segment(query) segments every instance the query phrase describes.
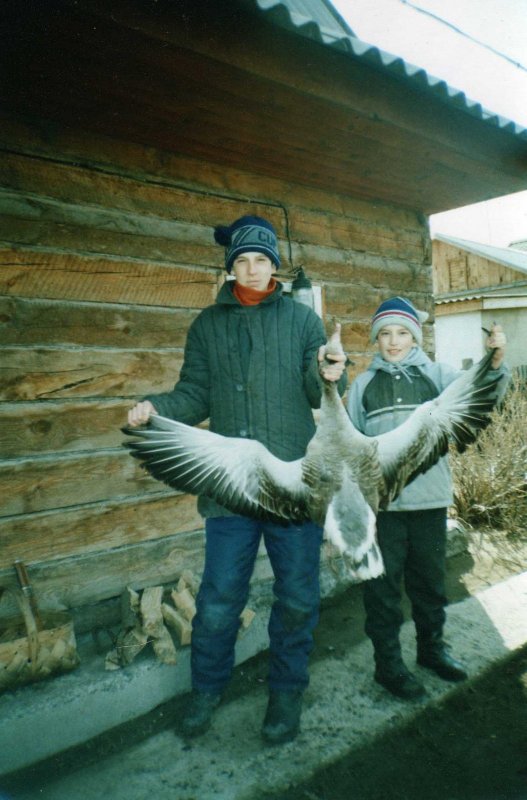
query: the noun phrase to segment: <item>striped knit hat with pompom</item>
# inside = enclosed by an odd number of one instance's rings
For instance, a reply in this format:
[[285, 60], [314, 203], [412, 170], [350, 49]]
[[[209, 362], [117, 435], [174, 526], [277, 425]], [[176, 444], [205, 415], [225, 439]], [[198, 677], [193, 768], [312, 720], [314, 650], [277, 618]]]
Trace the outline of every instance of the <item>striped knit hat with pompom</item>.
[[386, 325], [395, 324], [404, 327], [410, 331], [418, 345], [421, 346], [423, 341], [422, 330], [422, 325], [428, 318], [428, 313], [417, 310], [409, 300], [400, 296], [396, 296], [385, 301], [379, 306], [372, 319], [370, 341], [374, 343], [380, 330]]

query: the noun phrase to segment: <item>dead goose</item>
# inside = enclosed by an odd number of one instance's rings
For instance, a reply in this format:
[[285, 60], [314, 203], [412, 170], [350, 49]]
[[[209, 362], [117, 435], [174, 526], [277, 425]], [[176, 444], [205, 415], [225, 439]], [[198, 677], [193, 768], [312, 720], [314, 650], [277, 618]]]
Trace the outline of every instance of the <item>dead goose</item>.
[[[423, 404], [398, 428], [376, 437], [367, 437], [355, 429], [344, 408], [335, 383], [324, 381], [318, 427], [303, 458], [292, 462], [285, 462], [275, 457], [258, 441], [223, 436], [155, 415], [151, 416], [148, 427], [141, 429], [123, 428], [124, 433], [137, 438], [124, 444], [153, 477], [180, 491], [207, 495], [234, 513], [281, 523], [311, 519], [324, 527], [326, 536], [342, 555], [351, 576], [365, 580], [382, 574], [384, 567], [376, 541], [376, 515], [379, 509], [384, 509], [412, 479], [432, 466], [447, 451], [450, 438], [461, 451], [476, 438], [478, 430], [486, 426], [496, 401], [496, 380], [484, 383], [494, 353], [490, 352], [480, 363], [461, 375], [436, 398]], [[326, 353], [343, 353], [338, 326], [326, 346]]]

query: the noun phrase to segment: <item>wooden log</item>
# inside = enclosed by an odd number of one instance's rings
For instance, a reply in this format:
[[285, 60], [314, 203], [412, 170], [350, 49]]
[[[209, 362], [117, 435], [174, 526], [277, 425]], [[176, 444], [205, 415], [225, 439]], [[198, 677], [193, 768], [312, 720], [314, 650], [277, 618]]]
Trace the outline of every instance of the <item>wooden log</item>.
[[179, 591], [174, 590], [170, 593], [176, 607], [186, 619], [191, 622], [196, 613], [196, 607], [194, 598], [188, 589], [185, 588]]
[[[136, 260], [89, 256], [60, 252], [38, 251], [27, 249], [0, 249], [0, 295], [72, 300], [187, 308], [202, 308], [214, 302], [216, 290], [217, 271], [192, 269], [182, 266], [177, 267]], [[1, 238], [14, 242], [18, 241], [6, 233]], [[129, 242], [127, 253], [131, 253]]]
[[[0, 569], [9, 568], [18, 557], [33, 568], [38, 563], [98, 553], [104, 563], [106, 551], [154, 540], [175, 534], [202, 530], [203, 520], [197, 512], [195, 497], [174, 494], [160, 498], [137, 498], [27, 515], [0, 518]], [[184, 537], [174, 542], [165, 557], [171, 558], [169, 565], [157, 564], [162, 574], [169, 574], [168, 580], [175, 580], [184, 568], [194, 566], [194, 557], [202, 553], [202, 536], [190, 534], [190, 539]], [[148, 566], [122, 564], [107, 582], [104, 575], [98, 575], [95, 565], [91, 573], [92, 591], [96, 599], [120, 594], [124, 585], [137, 582], [127, 577], [149, 571]], [[82, 587], [74, 589], [74, 596], [83, 596]], [[64, 586], [65, 597], [73, 587]], [[120, 574], [121, 584], [114, 585]], [[79, 575], [78, 579], [82, 584], [85, 580]], [[173, 559], [167, 554], [173, 551]], [[104, 589], [100, 591], [106, 585], [109, 593]], [[185, 563], [186, 555], [190, 561]]]
[[346, 291], [346, 287], [341, 285], [333, 284], [327, 284], [325, 293], [327, 314], [338, 319], [370, 319], [373, 313], [384, 298], [384, 294], [381, 290], [364, 287], [360, 295], [353, 295]]
[[66, 398], [126, 396], [142, 395], [171, 389], [177, 380], [182, 361], [181, 353], [174, 351], [123, 351], [106, 349], [68, 350], [60, 347], [22, 348], [4, 347], [0, 353], [0, 372], [3, 376], [3, 382], [0, 388], [0, 400], [9, 402], [62, 397]]
[[351, 351], [355, 352], [359, 351], [374, 352], [374, 347], [369, 343], [370, 329], [371, 327], [369, 322], [362, 322], [344, 323], [343, 321], [341, 332], [342, 343], [345, 351]]
[[118, 447], [124, 438], [120, 428], [125, 424], [128, 410], [134, 404], [135, 399], [112, 399], [108, 398], [62, 402], [53, 400], [37, 402], [6, 403], [2, 405], [2, 425], [0, 429], [0, 451], [5, 458], [21, 458], [33, 455], [44, 455], [48, 453], [95, 450], [102, 448]]
[[401, 230], [389, 227], [381, 220], [374, 222], [367, 222], [362, 219], [345, 217], [321, 212], [314, 212], [293, 208], [290, 212], [290, 223], [293, 236], [296, 241], [349, 250], [364, 251], [383, 255], [388, 258], [399, 258], [412, 260], [422, 264], [423, 256], [423, 234], [420, 226], [416, 225], [414, 229]]
[[163, 626], [160, 632], [152, 641], [152, 647], [157, 658], [164, 664], [173, 665], [177, 663], [177, 654], [172, 637], [167, 628]]
[[[375, 225], [379, 225], [379, 220], [391, 214], [393, 218], [397, 212], [400, 218], [397, 222], [397, 226], [392, 228], [392, 236], [400, 233], [402, 227], [400, 223], [403, 212], [397, 211], [388, 207], [376, 206]], [[355, 200], [355, 209], [350, 208], [350, 214], [354, 212], [355, 218], [361, 220], [361, 222], [367, 226], [372, 223], [365, 222], [371, 215], [371, 206], [363, 202]], [[349, 209], [341, 207], [347, 202], [343, 199], [338, 201], [339, 205], [338, 212], [334, 219], [336, 224], [342, 226], [344, 224], [352, 224], [353, 218], [347, 223], [342, 223], [343, 215]], [[311, 224], [306, 226], [306, 231], [308, 235], [311, 228]], [[206, 198], [201, 198], [199, 202], [203, 204], [207, 202]], [[414, 227], [419, 227], [416, 223], [416, 219], [414, 215]], [[271, 210], [267, 209], [267, 216], [270, 216]], [[320, 208], [320, 200], [318, 200], [317, 208]], [[303, 212], [301, 212], [299, 218], [301, 222]], [[408, 219], [409, 217], [409, 212], [406, 212]], [[321, 212], [317, 212], [319, 216]], [[273, 220], [276, 225], [276, 220]], [[356, 211], [358, 207], [360, 210]], [[351, 202], [348, 200], [348, 204]], [[328, 227], [334, 227], [332, 225]]]
[[200, 580], [192, 571], [188, 570], [184, 570], [181, 575], [178, 581], [177, 587], [177, 591], [180, 592], [184, 590], [184, 589], [188, 589], [194, 598], [196, 598], [199, 588], [200, 584]]
[[164, 621], [170, 627], [176, 632], [180, 645], [185, 646], [190, 644], [192, 635], [192, 625], [179, 611], [167, 603], [163, 603], [161, 607]]
[[60, 401], [51, 401], [8, 403], [2, 405], [2, 426], [0, 426], [0, 451], [5, 458], [21, 458], [58, 452], [93, 451], [102, 449], [121, 448], [124, 437], [121, 429], [126, 423], [128, 410], [135, 404], [137, 397], [126, 399], [83, 399], [64, 402]]
[[[169, 261], [182, 267], [189, 263], [222, 269], [222, 253], [212, 239], [212, 228], [196, 224], [181, 224], [171, 217], [169, 222], [150, 215], [146, 216], [117, 213], [113, 209], [73, 206], [43, 197], [27, 201], [24, 195], [0, 190], [0, 211], [5, 222], [0, 222], [0, 235], [3, 240], [28, 246], [38, 241], [40, 246], [92, 252], [104, 252], [125, 257], [131, 252], [138, 258], [151, 258], [157, 261]], [[302, 207], [292, 206], [289, 211], [289, 224], [293, 239], [300, 242], [380, 253], [390, 257], [422, 260], [424, 226], [415, 217], [412, 227], [388, 224], [381, 214], [374, 220], [357, 215], [336, 214], [319, 209], [311, 211]], [[283, 222], [283, 212], [267, 208], [266, 217], [278, 217], [278, 232]], [[239, 202], [233, 211], [236, 218], [243, 211]], [[46, 227], [42, 228], [40, 216], [46, 216]], [[40, 209], [40, 213], [35, 219], [35, 209]], [[202, 203], [209, 199], [203, 194]], [[38, 231], [38, 239], [31, 234]], [[285, 240], [280, 247], [285, 250]]]
[[[0, 237], [4, 243], [9, 242], [18, 250], [34, 248], [36, 243], [42, 250], [75, 256], [79, 253], [84, 257], [112, 257], [119, 261], [135, 257], [143, 263], [156, 263], [162, 266], [183, 269], [191, 262], [203, 267], [216, 270], [221, 268], [217, 246], [213, 250], [211, 245], [201, 245], [196, 241], [185, 242], [182, 238], [160, 238], [153, 229], [147, 234], [135, 235], [132, 240], [126, 232], [97, 229], [50, 219], [45, 225], [32, 219], [14, 216], [4, 210], [0, 219]], [[200, 308], [210, 304], [211, 300], [205, 281], [199, 280], [195, 284], [180, 288], [181, 303], [172, 302], [165, 286], [147, 285], [143, 298], [147, 306], [161, 304], [153, 298], [163, 292], [167, 300], [161, 305]], [[140, 304], [142, 295], [137, 289], [137, 282], [133, 281], [128, 286], [110, 287], [111, 294], [108, 299], [113, 302], [125, 302], [128, 295], [131, 302]], [[31, 281], [17, 272], [16, 277], [17, 284], [31, 288]], [[74, 299], [91, 300], [95, 289], [86, 296], [77, 287]], [[62, 296], [59, 287], [51, 297]], [[75, 284], [65, 290], [75, 290]]]
[[[264, 182], [261, 175], [190, 158], [179, 152], [161, 151], [127, 141], [77, 130], [55, 126], [53, 139], [46, 137], [46, 122], [36, 119], [27, 125], [19, 119], [4, 117], [0, 132], [0, 141], [5, 149], [31, 157], [37, 155], [39, 161], [46, 159], [53, 163], [62, 162], [70, 167], [82, 162], [88, 170], [93, 166], [100, 169], [102, 165], [112, 174], [132, 175], [147, 182], [175, 183], [183, 180], [195, 189], [208, 193], [215, 189], [223, 194], [234, 191], [242, 197], [259, 198], [262, 204], [250, 207], [259, 209], [257, 213], [272, 220], [278, 230], [282, 230], [283, 222], [275, 218], [276, 198], [285, 198], [288, 206], [295, 205], [314, 210], [323, 208], [336, 214], [355, 216], [365, 220], [382, 218], [389, 224], [401, 227], [413, 226], [416, 212], [388, 204], [372, 203], [355, 196], [328, 191], [304, 184], [297, 184], [267, 176]], [[221, 218], [226, 220], [237, 217], [238, 212]]]
[[131, 629], [121, 631], [117, 639], [116, 647], [107, 654], [105, 661], [105, 669], [110, 670], [118, 669], [131, 663], [147, 644], [148, 638], [146, 634], [142, 631], [140, 627], [135, 627]]
[[162, 637], [164, 626], [161, 608], [161, 604], [163, 596], [163, 586], [147, 587], [142, 591], [140, 601], [141, 627], [146, 634], [151, 637]]
[[120, 304], [82, 303], [76, 301], [50, 300], [36, 298], [0, 297], [0, 319], [2, 323], [2, 340], [4, 345], [59, 345], [124, 347], [129, 348], [132, 343], [140, 343], [141, 348], [184, 348], [189, 326], [199, 312], [192, 309], [162, 309]]
[[[139, 176], [116, 174], [115, 169], [106, 173], [83, 166], [62, 163], [12, 152], [5, 154], [0, 165], [0, 183], [5, 191], [10, 190], [13, 197], [30, 194], [34, 197], [49, 197], [49, 187], [53, 186], [53, 199], [63, 204], [72, 206], [72, 211], [81, 204], [89, 204], [89, 209], [109, 209], [118, 213], [113, 217], [117, 222], [129, 220], [131, 224], [139, 214], [143, 219], [143, 225], [152, 227], [156, 218], [170, 223], [169, 231], [184, 223], [203, 226], [208, 230], [202, 237], [204, 242], [210, 244], [212, 253], [214, 244], [211, 229], [222, 220], [227, 222], [240, 216], [241, 199], [222, 196], [209, 192], [188, 189]], [[284, 222], [283, 212], [277, 207], [270, 209], [256, 202], [252, 204], [253, 214], [267, 217], [275, 225], [278, 235], [283, 234]], [[221, 266], [221, 251], [216, 250], [219, 257], [217, 264]]]
[[104, 501], [118, 497], [135, 496], [142, 494], [169, 495], [173, 491], [153, 478], [122, 447], [121, 451], [113, 452], [106, 451], [63, 456], [58, 455], [44, 456], [38, 459], [13, 459], [0, 462], [0, 482], [4, 489], [0, 501], [0, 516], [25, 514]]
[[314, 280], [329, 283], [346, 284], [350, 293], [359, 293], [364, 286], [372, 288], [387, 287], [397, 291], [397, 286], [404, 287], [405, 291], [430, 291], [430, 265], [422, 263], [422, 256], [419, 263], [405, 259], [397, 259], [375, 253], [360, 252], [354, 248], [339, 248], [304, 243], [293, 243], [293, 255], [296, 264], [304, 264], [309, 277]]
[[[156, 585], [160, 583], [171, 584], [184, 568], [201, 569], [203, 562], [203, 531], [180, 533], [116, 548], [97, 551], [81, 556], [68, 556], [60, 559], [31, 564], [31, 572], [37, 599], [42, 609], [73, 609], [76, 622], [76, 630], [84, 632], [96, 626], [119, 624], [121, 619], [120, 605], [113, 600], [119, 598], [127, 585], [140, 586]], [[0, 570], [0, 585], [16, 587], [16, 577], [10, 563]], [[100, 610], [101, 602], [109, 607], [103, 615]], [[156, 518], [153, 511], [150, 519]]]
[[121, 611], [121, 628], [126, 629], [133, 628], [137, 626], [139, 622], [140, 604], [141, 599], [139, 593], [134, 590], [130, 587], [126, 587], [126, 589], [122, 592], [120, 605]]

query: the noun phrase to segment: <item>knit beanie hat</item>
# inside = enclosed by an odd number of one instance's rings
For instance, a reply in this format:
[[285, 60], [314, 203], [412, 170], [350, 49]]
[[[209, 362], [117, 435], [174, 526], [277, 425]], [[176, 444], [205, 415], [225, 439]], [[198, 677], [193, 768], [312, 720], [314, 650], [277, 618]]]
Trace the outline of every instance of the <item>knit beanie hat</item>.
[[277, 238], [275, 230], [271, 223], [264, 219], [256, 216], [243, 216], [235, 221], [229, 226], [217, 226], [214, 230], [215, 242], [225, 247], [225, 268], [230, 273], [234, 260], [242, 253], [251, 251], [266, 254], [277, 268], [280, 266], [280, 258], [278, 250]]
[[404, 327], [410, 331], [418, 345], [421, 346], [423, 341], [422, 332], [422, 325], [428, 318], [428, 313], [417, 310], [409, 300], [405, 298], [397, 296], [389, 299], [385, 301], [379, 306], [372, 319], [370, 338], [371, 343], [376, 341], [379, 331], [386, 325], [395, 324]]

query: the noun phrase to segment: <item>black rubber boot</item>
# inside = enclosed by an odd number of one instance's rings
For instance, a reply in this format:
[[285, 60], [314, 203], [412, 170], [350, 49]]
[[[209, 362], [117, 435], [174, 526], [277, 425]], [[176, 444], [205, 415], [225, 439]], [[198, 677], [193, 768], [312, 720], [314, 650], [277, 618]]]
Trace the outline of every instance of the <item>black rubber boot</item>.
[[401, 660], [399, 663], [388, 663], [382, 664], [378, 662], [374, 674], [375, 681], [380, 684], [392, 694], [399, 698], [410, 700], [421, 698], [426, 694], [425, 688], [407, 668]]
[[210, 726], [212, 717], [214, 712], [221, 700], [221, 694], [216, 693], [193, 690], [183, 716], [181, 723], [181, 732], [183, 736], [189, 738], [201, 735], [207, 731]]
[[432, 636], [425, 638], [418, 638], [417, 657], [417, 663], [422, 666], [434, 672], [445, 681], [456, 682], [462, 681], [468, 678], [468, 674], [463, 664], [452, 657], [447, 646], [441, 636]]
[[268, 744], [281, 744], [293, 740], [299, 731], [302, 706], [302, 690], [283, 691], [279, 690], [270, 691], [268, 704], [262, 728], [262, 737]]
[[392, 632], [391, 636], [386, 635], [382, 638], [372, 641], [374, 648], [375, 669], [374, 680], [381, 685], [393, 695], [399, 698], [410, 700], [421, 698], [426, 694], [425, 688], [407, 668], [403, 661], [400, 643], [397, 633]]

